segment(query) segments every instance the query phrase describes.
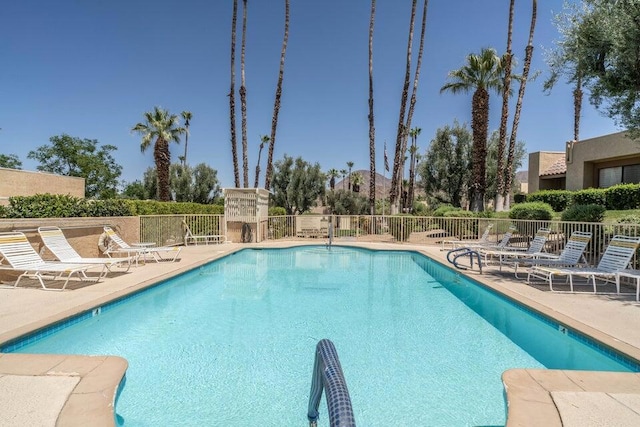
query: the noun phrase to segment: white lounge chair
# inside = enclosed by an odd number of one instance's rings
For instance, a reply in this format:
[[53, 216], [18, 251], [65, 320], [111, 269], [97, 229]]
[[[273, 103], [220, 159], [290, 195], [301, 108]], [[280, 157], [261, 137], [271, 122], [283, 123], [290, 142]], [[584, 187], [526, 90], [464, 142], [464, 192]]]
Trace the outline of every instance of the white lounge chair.
[[[13, 287], [16, 288], [23, 277], [32, 278], [38, 280], [44, 290], [64, 290], [72, 276], [76, 276], [81, 280], [99, 281], [102, 276], [102, 271], [98, 277], [90, 277], [86, 275], [86, 271], [91, 268], [100, 267], [105, 268], [104, 265], [57, 262], [52, 262], [44, 261], [36, 251], [23, 233], [19, 232], [0, 232], [0, 254], [10, 266], [0, 266], [3, 269], [18, 271], [22, 271], [22, 273], [17, 279]], [[63, 278], [65, 281], [61, 289], [55, 288], [50, 288], [45, 285], [44, 280], [62, 280]]]
[[39, 234], [44, 244], [58, 260], [65, 262], [83, 264], [103, 264], [106, 268], [103, 275], [108, 274], [114, 266], [124, 268], [128, 271], [133, 261], [135, 261], [135, 256], [115, 258], [95, 258], [81, 257], [78, 253], [70, 244], [59, 227], [51, 226], [38, 227]]
[[550, 234], [550, 228], [540, 228], [536, 233], [528, 248], [510, 248], [506, 247], [498, 250], [482, 248], [478, 248], [478, 251], [482, 257], [485, 265], [492, 263], [497, 263], [501, 269], [505, 259], [512, 259], [516, 257], [525, 257], [530, 258], [542, 253], [547, 240]]
[[584, 252], [590, 241], [592, 236], [592, 232], [573, 231], [560, 254], [552, 254], [541, 252], [534, 254], [533, 256], [520, 253], [507, 255], [500, 260], [501, 265], [507, 265], [514, 268], [515, 277], [518, 278], [518, 268], [521, 264], [532, 266], [534, 265], [552, 267], [574, 267], [580, 264], [587, 265], [587, 262], [584, 256]]
[[200, 242], [204, 242], [205, 244], [214, 243], [223, 243], [227, 240], [224, 235], [195, 235], [191, 230], [187, 222], [183, 220], [182, 222], [185, 229], [185, 233], [184, 240], [186, 247], [191, 243], [196, 245]]
[[[182, 249], [181, 247], [174, 246], [170, 247], [166, 246], [160, 247], [152, 246], [145, 244], [140, 246], [130, 245], [123, 240], [111, 227], [105, 226], [104, 231], [107, 235], [109, 242], [107, 249], [104, 254], [111, 258], [113, 254], [125, 253], [129, 256], [136, 256], [136, 261], [141, 257], [145, 257], [150, 254], [156, 262], [164, 260], [176, 261]], [[165, 259], [161, 254], [164, 253], [170, 255]]]
[[527, 283], [530, 283], [531, 277], [539, 278], [544, 280], [549, 283], [550, 288], [553, 292], [553, 278], [557, 276], [567, 276], [569, 283], [571, 292], [574, 292], [574, 284], [573, 280], [574, 276], [588, 278], [587, 284], [592, 283], [594, 294], [597, 290], [597, 285], [596, 278], [608, 282], [615, 282], [617, 293], [619, 293], [619, 273], [626, 269], [640, 244], [640, 237], [632, 237], [616, 235], [609, 243], [597, 266], [581, 268], [574, 267], [556, 268], [537, 265], [532, 266], [528, 271]]
[[441, 240], [441, 250], [446, 250], [445, 245], [450, 245], [452, 249], [462, 246], [473, 244], [480, 245], [485, 245], [494, 244], [489, 240], [491, 229], [493, 228], [493, 224], [489, 223], [486, 227], [483, 233], [479, 239], [475, 240]]
[[[508, 230], [503, 236], [501, 240], [497, 243], [476, 244], [474, 243], [463, 245], [458, 246], [468, 248], [479, 250], [501, 250], [509, 248], [509, 244], [514, 232], [516, 231], [516, 227], [512, 225]], [[526, 250], [523, 248], [510, 248], [513, 250]]]

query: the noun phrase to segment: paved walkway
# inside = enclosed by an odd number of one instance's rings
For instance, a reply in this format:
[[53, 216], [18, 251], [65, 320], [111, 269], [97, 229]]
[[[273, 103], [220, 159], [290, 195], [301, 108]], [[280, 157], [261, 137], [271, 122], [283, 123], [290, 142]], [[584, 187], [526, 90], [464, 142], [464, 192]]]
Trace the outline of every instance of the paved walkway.
[[[91, 426], [113, 426], [113, 397], [127, 365], [125, 360], [117, 357], [0, 354], [0, 426], [82, 426], [91, 418]], [[503, 375], [509, 406], [509, 426], [561, 426], [640, 425], [640, 374], [634, 374], [540, 370], [510, 370]], [[16, 289], [0, 288], [0, 344], [56, 321], [103, 304], [108, 301], [151, 285], [166, 278], [246, 246], [289, 246], [301, 242], [284, 242], [261, 245], [228, 244], [191, 246], [184, 249], [178, 262], [151, 263], [133, 268], [128, 273], [117, 273], [102, 282], [69, 286], [71, 290], [56, 292], [37, 289], [36, 283]], [[551, 292], [541, 286], [530, 286], [514, 279], [513, 272], [491, 269], [480, 275], [476, 271], [468, 274], [476, 280], [555, 318], [568, 327], [585, 332], [612, 347], [640, 360], [640, 304], [635, 301], [635, 295], [574, 294]], [[393, 248], [418, 250], [446, 264], [445, 253], [434, 247], [382, 244], [363, 244], [346, 241], [347, 245], [389, 249]]]

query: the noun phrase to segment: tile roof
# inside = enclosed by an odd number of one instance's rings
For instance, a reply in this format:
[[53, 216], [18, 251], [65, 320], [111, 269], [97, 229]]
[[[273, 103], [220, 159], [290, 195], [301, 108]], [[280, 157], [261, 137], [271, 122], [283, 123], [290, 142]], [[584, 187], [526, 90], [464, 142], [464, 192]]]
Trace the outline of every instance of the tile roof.
[[544, 171], [540, 173], [540, 176], [559, 175], [566, 174], [566, 163], [564, 158], [560, 158], [552, 164]]

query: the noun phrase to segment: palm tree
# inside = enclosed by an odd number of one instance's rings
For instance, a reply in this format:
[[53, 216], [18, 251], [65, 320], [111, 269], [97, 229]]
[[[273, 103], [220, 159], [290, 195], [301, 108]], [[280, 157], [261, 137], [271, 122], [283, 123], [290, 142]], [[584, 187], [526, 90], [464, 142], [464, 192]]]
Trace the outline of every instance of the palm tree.
[[339, 171], [337, 170], [338, 169], [332, 168], [327, 173], [330, 179], [329, 184], [330, 186], [330, 188], [333, 192], [335, 189], [335, 180], [339, 175]]
[[348, 188], [351, 192], [351, 172], [355, 162], [349, 161], [345, 164], [347, 164], [348, 170], [348, 180], [349, 178], [348, 184]]
[[373, 38], [375, 15], [376, 0], [371, 0], [371, 9], [369, 31], [369, 42], [368, 46], [369, 64], [369, 113], [368, 117], [369, 123], [369, 140], [370, 162], [369, 189], [369, 194], [370, 214], [375, 215], [376, 181], [375, 154], [375, 137], [374, 114], [373, 78]]
[[264, 145], [270, 142], [270, 138], [268, 135], [265, 135], [261, 136], [261, 141], [259, 149], [259, 153], [256, 168], [254, 186], [254, 188], [258, 188], [259, 184], [260, 165], [261, 155]]
[[520, 80], [520, 86], [513, 119], [512, 128], [509, 145], [505, 175], [505, 181], [504, 196], [505, 210], [509, 210], [510, 206], [510, 199], [509, 195], [511, 190], [513, 173], [513, 166], [515, 151], [517, 132], [524, 94], [530, 68], [533, 51], [533, 39], [537, 15], [537, 0], [532, 0], [532, 13], [528, 43], [525, 49], [525, 57], [522, 76]]
[[290, 14], [289, 15], [290, 5], [290, 0], [285, 0], [285, 18], [283, 43], [282, 45], [280, 62], [279, 73], [275, 97], [273, 115], [272, 119], [271, 140], [269, 147], [265, 183], [265, 188], [269, 189], [270, 184], [273, 172], [273, 155], [276, 136], [276, 132], [281, 99], [285, 57], [288, 39]]
[[352, 187], [353, 192], [358, 193], [359, 193], [360, 189], [360, 187], [364, 181], [364, 178], [361, 172], [354, 172], [351, 177]]
[[188, 111], [182, 111], [181, 115], [184, 121], [185, 133], [185, 144], [184, 155], [181, 160], [182, 160], [183, 166], [186, 166], [187, 156], [187, 151], [188, 141], [190, 122], [192, 118], [192, 113]]
[[473, 90], [472, 105], [472, 128], [473, 138], [472, 161], [472, 170], [473, 178], [471, 207], [473, 211], [484, 211], [484, 196], [486, 184], [486, 147], [489, 117], [489, 90], [495, 90], [500, 93], [502, 86], [501, 76], [502, 70], [501, 60], [494, 49], [485, 48], [478, 54], [468, 54], [467, 59], [467, 64], [460, 69], [449, 72], [448, 76], [451, 81], [447, 83], [441, 88], [441, 92], [450, 91], [455, 94], [460, 93], [466, 93]]
[[494, 205], [496, 211], [502, 211], [504, 207], [504, 195], [503, 197], [505, 183], [504, 166], [504, 154], [506, 145], [507, 123], [509, 114], [509, 110], [508, 106], [511, 93], [510, 92], [512, 60], [512, 39], [513, 29], [514, 7], [515, 0], [510, 0], [510, 4], [508, 24], [507, 49], [505, 55], [503, 56], [504, 66], [503, 100], [499, 133], [497, 160], [496, 186], [497, 190]]
[[242, 29], [241, 52], [241, 84], [239, 92], [241, 101], [241, 122], [242, 144], [243, 166], [243, 184], [244, 188], [247, 188], [249, 184], [248, 152], [247, 131], [247, 102], [246, 93], [245, 70], [245, 58], [246, 36], [247, 10], [247, 0], [243, 0], [243, 16]]
[[159, 201], [171, 201], [170, 186], [170, 166], [171, 162], [169, 146], [170, 142], [180, 143], [180, 135], [186, 133], [186, 129], [179, 126], [179, 119], [177, 115], [172, 115], [167, 111], [156, 106], [153, 111], [144, 113], [145, 122], [140, 122], [133, 127], [131, 131], [142, 135], [141, 150], [144, 153], [154, 140], [154, 158], [157, 172], [158, 194]]
[[343, 191], [345, 188], [345, 183], [347, 174], [347, 170], [346, 169], [342, 169], [341, 168], [340, 173], [342, 177]]
[[408, 199], [408, 207], [412, 209], [414, 197], [415, 177], [415, 172], [417, 164], [417, 156], [418, 150], [417, 143], [417, 139], [421, 132], [421, 128], [415, 127], [408, 133], [411, 137], [412, 141], [412, 145], [409, 149], [410, 155], [410, 172], [409, 176]]
[[237, 21], [237, 12], [238, 4], [237, 0], [234, 0], [232, 16], [231, 41], [231, 58], [230, 62], [231, 66], [231, 84], [229, 96], [230, 110], [230, 125], [231, 141], [232, 155], [234, 171], [235, 187], [240, 188], [240, 178], [238, 165], [237, 144], [236, 128], [235, 105], [235, 53]]
[[409, 28], [409, 35], [407, 47], [406, 59], [405, 78], [402, 92], [398, 125], [394, 159], [389, 197], [391, 205], [392, 213], [396, 213], [398, 209], [397, 203], [398, 193], [400, 189], [401, 167], [402, 146], [404, 135], [406, 131], [405, 126], [405, 113], [408, 96], [411, 66], [411, 51], [413, 38], [415, 15], [417, 0], [413, 0], [412, 5], [411, 16]]
[[[426, 26], [427, 11], [428, 5], [428, 0], [424, 0], [422, 17], [420, 41], [419, 47], [416, 67], [413, 84], [413, 87], [408, 109], [406, 122], [404, 126], [405, 131], [409, 131], [404, 133], [402, 144], [402, 153], [406, 153], [408, 138], [411, 127], [411, 123], [417, 98], [417, 91], [424, 48], [424, 41]], [[400, 176], [404, 178], [404, 162], [402, 162]]]

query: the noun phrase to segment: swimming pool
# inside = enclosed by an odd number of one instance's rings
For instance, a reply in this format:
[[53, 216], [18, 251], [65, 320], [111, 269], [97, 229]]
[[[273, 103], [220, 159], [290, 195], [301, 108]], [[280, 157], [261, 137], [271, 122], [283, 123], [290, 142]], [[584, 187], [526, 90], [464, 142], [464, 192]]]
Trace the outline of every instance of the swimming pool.
[[[126, 426], [161, 425], [304, 425], [315, 347], [320, 338], [331, 338], [339, 353], [359, 426], [460, 425], [499, 425], [506, 421], [500, 375], [505, 369], [543, 367], [568, 369], [637, 370], [635, 364], [602, 352], [584, 338], [521, 307], [515, 306], [471, 281], [417, 253], [380, 251], [324, 246], [268, 250], [244, 250], [170, 280], [160, 286], [101, 309], [100, 313], [29, 344], [19, 342], [4, 350], [31, 353], [117, 354], [130, 361], [126, 384], [116, 407]], [[326, 407], [323, 403], [320, 421], [327, 423]]]

